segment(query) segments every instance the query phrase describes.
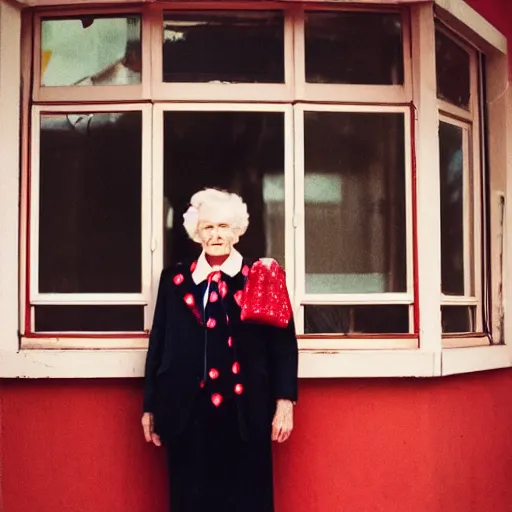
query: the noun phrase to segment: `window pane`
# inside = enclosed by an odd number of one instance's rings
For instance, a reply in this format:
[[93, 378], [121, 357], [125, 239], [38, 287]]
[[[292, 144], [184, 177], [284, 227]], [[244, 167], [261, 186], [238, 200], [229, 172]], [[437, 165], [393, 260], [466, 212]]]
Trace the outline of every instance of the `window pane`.
[[463, 204], [464, 198], [463, 165], [463, 128], [444, 122], [440, 122], [439, 130], [440, 152], [441, 219], [441, 254], [442, 290], [444, 294], [453, 295], [465, 295], [464, 269], [464, 215]]
[[304, 309], [304, 320], [305, 334], [365, 333], [369, 334], [376, 333], [409, 333], [409, 305], [356, 306], [306, 305]]
[[437, 97], [459, 106], [468, 109], [470, 98], [470, 57], [468, 53], [452, 39], [437, 29], [436, 34], [436, 61], [437, 83]]
[[404, 118], [402, 114], [381, 114], [330, 112], [305, 112], [305, 229], [306, 293], [377, 293], [406, 291], [405, 159], [404, 154]]
[[41, 119], [40, 150], [39, 291], [45, 293], [125, 293], [141, 291], [141, 173], [142, 151], [142, 112], [121, 113], [67, 114], [43, 115]]
[[206, 12], [166, 13], [164, 19], [163, 76], [164, 82], [218, 82], [241, 83], [284, 83], [284, 27], [283, 14], [279, 12], [233, 11], [219, 12]]
[[35, 332], [95, 332], [144, 331], [144, 306], [73, 306], [66, 305], [62, 306], [35, 306]]
[[247, 204], [250, 216], [250, 224], [247, 232], [241, 239], [237, 247], [244, 256], [257, 258], [264, 256], [275, 258], [284, 266], [284, 114], [263, 112], [165, 112], [164, 117], [164, 158], [165, 250], [166, 263], [197, 256], [200, 247], [189, 239], [183, 227], [182, 215], [186, 211], [191, 195], [204, 187], [215, 187], [239, 193]]
[[402, 25], [400, 14], [349, 12], [307, 12], [305, 23], [306, 81], [312, 83], [358, 84], [383, 85], [403, 84], [404, 80]]
[[441, 308], [442, 320], [442, 333], [458, 333], [475, 332], [475, 318], [476, 308], [471, 306], [445, 306]]
[[41, 85], [46, 86], [99, 85], [116, 85], [137, 84], [141, 82], [141, 21], [139, 16], [115, 17], [98, 17], [87, 15], [86, 16], [63, 19], [42, 21], [41, 32]]

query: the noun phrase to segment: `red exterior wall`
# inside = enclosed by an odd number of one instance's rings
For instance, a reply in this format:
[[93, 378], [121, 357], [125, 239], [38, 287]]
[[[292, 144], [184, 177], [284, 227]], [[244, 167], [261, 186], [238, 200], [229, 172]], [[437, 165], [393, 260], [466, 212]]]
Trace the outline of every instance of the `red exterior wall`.
[[[296, 429], [289, 443], [275, 448], [276, 512], [405, 512], [510, 512], [512, 508], [512, 402], [509, 391], [512, 387], [512, 369], [432, 380], [393, 379], [355, 380], [305, 380], [301, 382], [301, 399], [296, 411]], [[0, 383], [0, 512], [166, 512], [166, 479], [163, 452], [143, 443], [140, 425], [141, 380], [63, 380], [25, 381], [17, 380]], [[472, 5], [512, 40], [512, 2], [508, 0], [467, 0]]]
[[[510, 512], [512, 501], [512, 405], [508, 391], [512, 386], [512, 371], [499, 371], [433, 380], [334, 380], [302, 381], [301, 400], [296, 413], [296, 429], [289, 443], [275, 449], [277, 512], [376, 512], [380, 511], [449, 512], [453, 511]], [[127, 380], [73, 381], [13, 381], [5, 383], [3, 404], [4, 474], [4, 512], [166, 512], [165, 462], [162, 451], [144, 444], [139, 425], [141, 382]]]

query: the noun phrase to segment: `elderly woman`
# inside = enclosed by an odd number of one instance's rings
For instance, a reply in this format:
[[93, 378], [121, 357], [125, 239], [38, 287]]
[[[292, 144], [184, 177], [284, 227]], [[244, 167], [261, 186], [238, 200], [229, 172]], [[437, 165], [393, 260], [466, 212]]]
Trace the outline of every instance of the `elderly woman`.
[[253, 262], [247, 260], [233, 247], [249, 226], [247, 209], [240, 196], [208, 188], [195, 194], [184, 217], [184, 226], [191, 239], [203, 246], [198, 261], [179, 264], [162, 271], [146, 363], [143, 427], [146, 441], [166, 446], [170, 478], [171, 512], [273, 512], [273, 489], [271, 441], [284, 442], [293, 429], [293, 405], [297, 398], [297, 343], [292, 319], [286, 328], [241, 320], [240, 297]]

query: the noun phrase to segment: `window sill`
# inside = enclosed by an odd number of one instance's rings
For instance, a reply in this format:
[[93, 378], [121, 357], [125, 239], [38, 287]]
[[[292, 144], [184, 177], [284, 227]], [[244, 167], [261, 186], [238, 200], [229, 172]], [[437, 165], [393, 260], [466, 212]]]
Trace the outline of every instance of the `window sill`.
[[466, 373], [504, 368], [508, 368], [512, 366], [512, 354], [510, 346], [502, 345], [497, 345], [491, 346], [481, 346], [444, 349], [442, 352], [442, 358], [441, 363], [443, 376]]
[[[512, 367], [512, 355], [510, 347], [502, 345], [496, 346], [455, 348], [445, 349], [441, 352], [428, 351], [415, 348], [377, 349], [304, 348], [300, 348], [299, 371], [299, 378], [361, 378], [398, 377], [432, 377]], [[65, 348], [54, 343], [52, 348], [34, 348], [0, 352], [0, 378], [139, 378], [143, 376], [146, 351], [143, 345], [147, 340], [132, 340], [141, 345], [128, 348], [113, 348], [117, 342], [126, 344], [126, 340], [110, 340], [111, 348], [78, 348], [77, 346]], [[104, 344], [106, 340], [99, 340]]]

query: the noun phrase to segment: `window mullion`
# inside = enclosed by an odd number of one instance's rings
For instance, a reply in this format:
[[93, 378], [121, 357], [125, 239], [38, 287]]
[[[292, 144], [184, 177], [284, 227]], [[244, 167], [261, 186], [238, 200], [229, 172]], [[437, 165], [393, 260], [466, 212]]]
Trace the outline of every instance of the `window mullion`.
[[435, 28], [431, 4], [412, 7], [413, 60], [416, 64], [414, 75], [414, 103], [417, 108], [417, 117], [415, 125], [416, 171], [416, 198], [417, 206], [416, 235], [417, 249], [417, 276], [419, 320], [420, 349], [436, 353], [434, 374], [440, 374], [441, 332], [440, 289], [441, 275], [440, 252], [440, 175], [438, 129], [439, 125], [436, 91], [435, 34]]
[[304, 176], [305, 172], [304, 153], [304, 107], [297, 105], [294, 108], [294, 203], [293, 221], [295, 229], [295, 275], [294, 306], [297, 314], [296, 325], [297, 333], [304, 333], [304, 312], [301, 306], [301, 301], [305, 294], [305, 213], [304, 190]]
[[160, 274], [164, 264], [164, 197], [162, 192], [164, 183], [164, 140], [163, 142], [164, 132], [163, 120], [164, 110], [162, 105], [153, 105], [152, 112], [152, 141], [151, 150], [152, 154], [151, 177], [151, 239], [150, 243], [151, 251], [151, 295], [146, 320], [149, 321], [152, 317], [155, 308]]

